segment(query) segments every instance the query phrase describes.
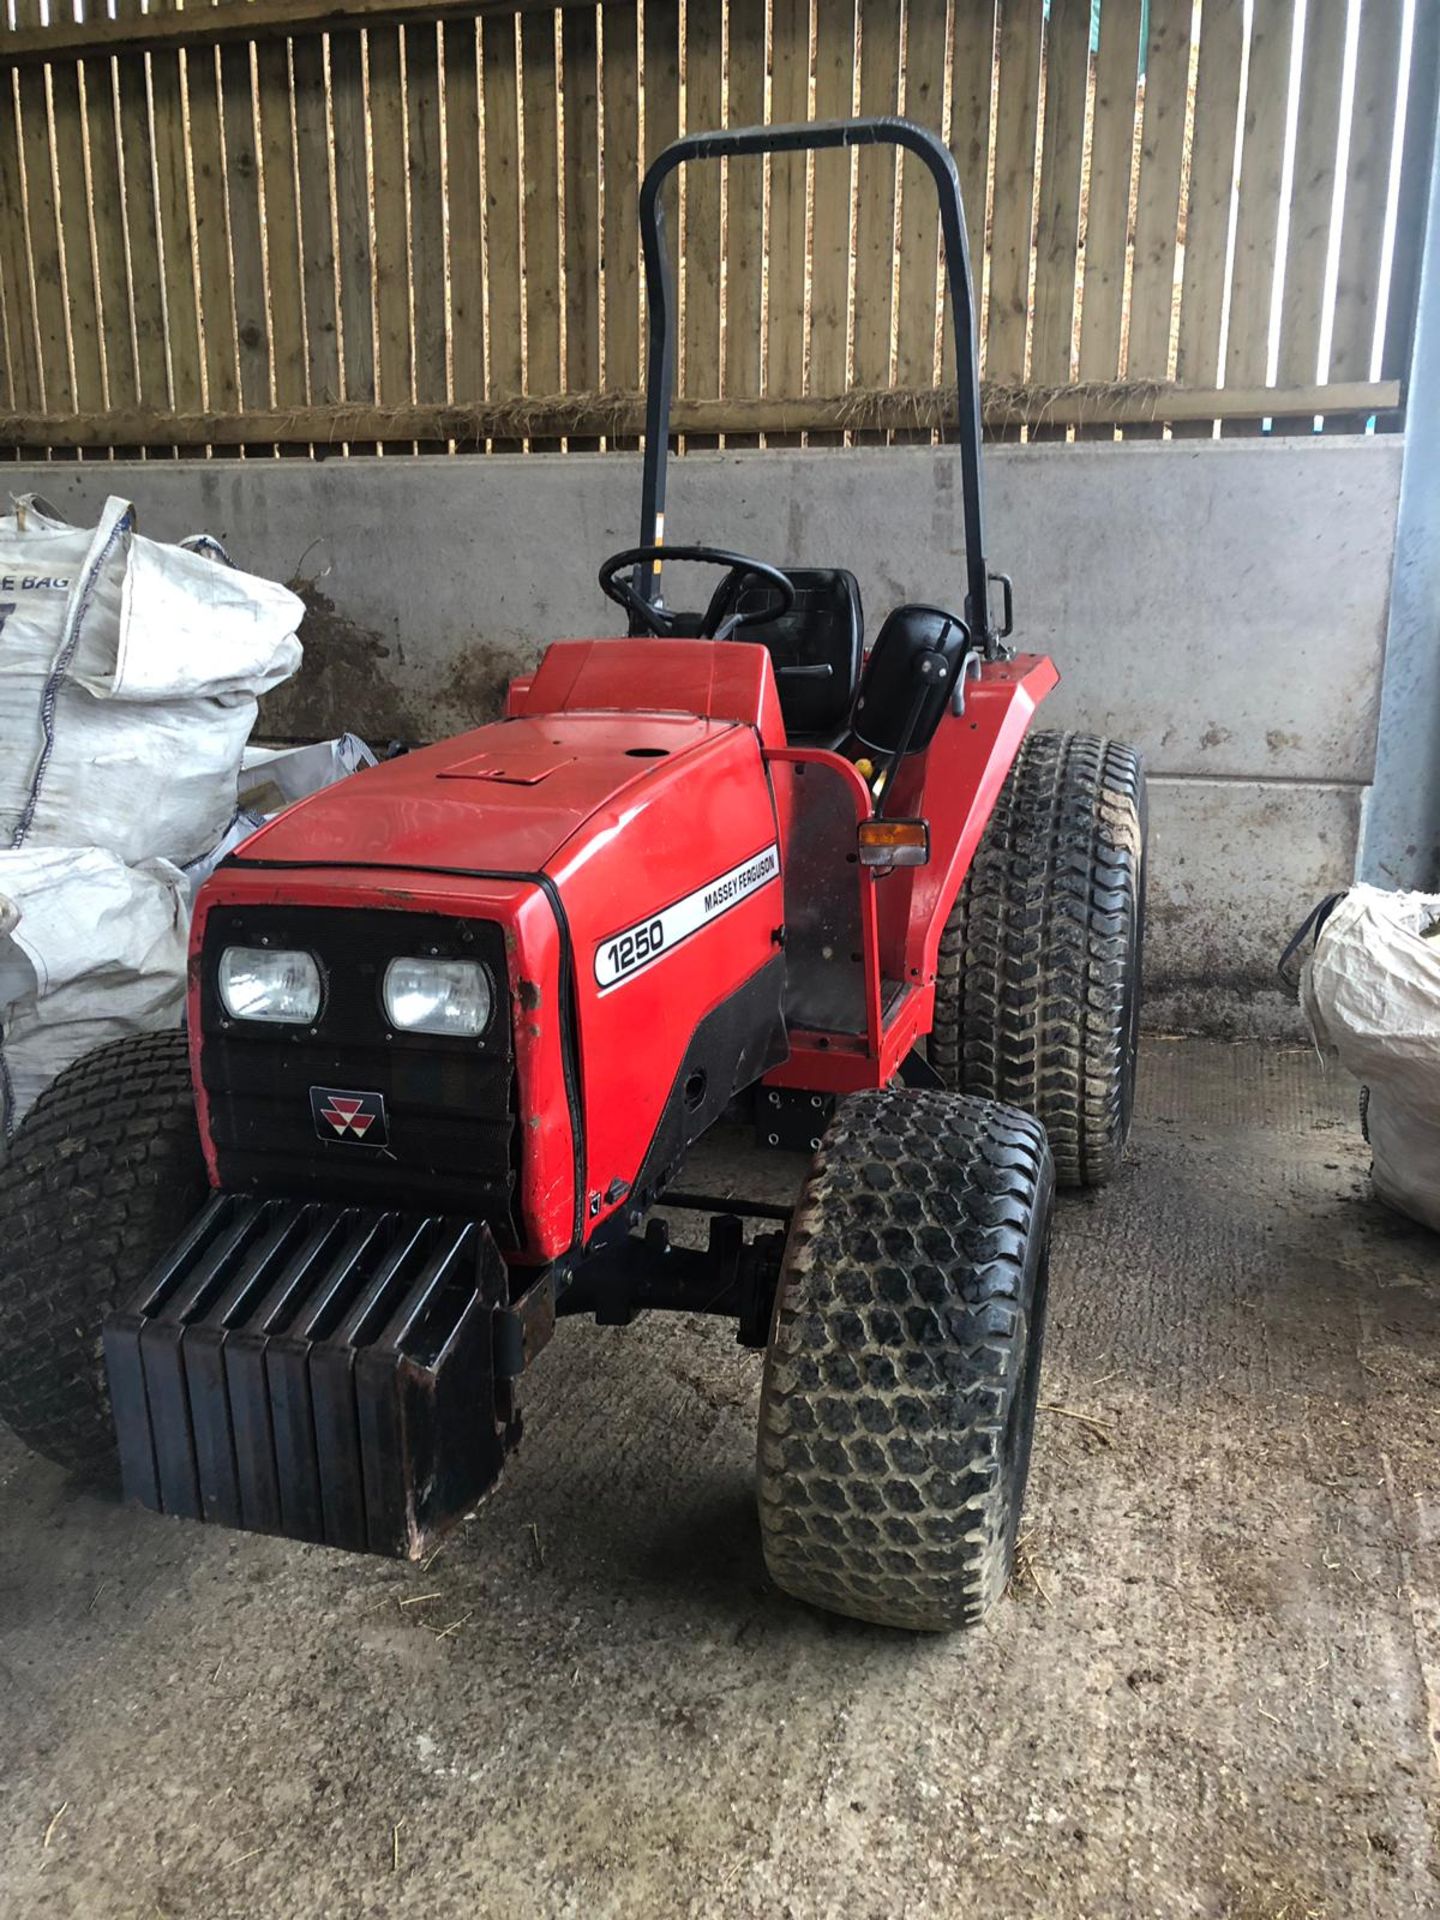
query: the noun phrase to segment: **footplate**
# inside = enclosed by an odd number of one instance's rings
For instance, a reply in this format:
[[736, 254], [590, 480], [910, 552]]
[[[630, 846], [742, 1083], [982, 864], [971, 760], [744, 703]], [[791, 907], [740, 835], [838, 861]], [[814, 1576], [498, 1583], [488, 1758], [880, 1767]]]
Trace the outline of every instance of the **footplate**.
[[517, 1433], [508, 1382], [496, 1387], [493, 1319], [506, 1302], [506, 1269], [485, 1226], [471, 1221], [222, 1194], [212, 1200], [129, 1305], [105, 1323], [104, 1348], [126, 1497], [156, 1511], [360, 1551], [417, 1559], [494, 1485]]

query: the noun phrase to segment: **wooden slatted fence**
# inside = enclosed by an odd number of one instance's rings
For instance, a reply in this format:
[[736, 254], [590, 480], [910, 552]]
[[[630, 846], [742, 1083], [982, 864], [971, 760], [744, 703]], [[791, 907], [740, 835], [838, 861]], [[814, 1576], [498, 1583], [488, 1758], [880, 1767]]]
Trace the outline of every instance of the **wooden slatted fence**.
[[[588, 448], [637, 444], [645, 317], [634, 204], [642, 168], [679, 130], [897, 111], [939, 130], [957, 158], [972, 239], [988, 429], [1013, 438], [1296, 430], [1400, 420], [1435, 118], [1440, 7], [1403, 0], [605, 0], [430, 0], [0, 0], [0, 444], [14, 453]], [[876, 150], [694, 169], [675, 186], [680, 296], [677, 431], [695, 446], [927, 440], [946, 429], [955, 370], [934, 201], [920, 169]]]

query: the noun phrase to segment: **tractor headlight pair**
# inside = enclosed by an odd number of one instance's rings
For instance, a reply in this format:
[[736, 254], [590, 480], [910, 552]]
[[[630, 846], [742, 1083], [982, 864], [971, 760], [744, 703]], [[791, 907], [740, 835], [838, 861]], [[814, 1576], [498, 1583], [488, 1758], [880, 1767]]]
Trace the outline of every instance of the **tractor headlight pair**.
[[[385, 1015], [397, 1030], [461, 1038], [481, 1036], [493, 1013], [493, 992], [487, 971], [476, 961], [407, 957], [390, 961], [385, 973], [382, 992]], [[218, 977], [218, 994], [227, 1013], [234, 1019], [297, 1025], [311, 1024], [318, 1016], [323, 996], [319, 963], [307, 952], [231, 946], [222, 955]]]

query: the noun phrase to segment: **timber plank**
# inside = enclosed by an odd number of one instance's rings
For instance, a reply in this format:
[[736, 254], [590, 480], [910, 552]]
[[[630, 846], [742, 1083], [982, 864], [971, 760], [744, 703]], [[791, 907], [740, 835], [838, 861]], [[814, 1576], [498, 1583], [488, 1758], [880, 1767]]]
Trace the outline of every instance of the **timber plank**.
[[[161, 409], [168, 403], [168, 380], [161, 287], [160, 251], [153, 192], [153, 147], [145, 54], [131, 51], [116, 58], [116, 76], [130, 262], [129, 284], [140, 404]], [[117, 24], [130, 28], [140, 20], [141, 0], [116, 0]]]
[[[804, 376], [806, 250], [807, 246], [807, 157], [804, 153], [769, 158], [768, 317], [766, 392], [771, 396], [794, 399], [803, 394]], [[771, 121], [778, 125], [808, 119], [810, 48], [808, 0], [772, 0], [772, 70]], [[775, 433], [768, 438], [771, 445], [799, 445], [799, 435]]]
[[[513, 17], [483, 20], [482, 47], [485, 120], [486, 277], [490, 323], [488, 397], [494, 401], [519, 395], [524, 386], [519, 124], [515, 23]], [[496, 439], [496, 450], [518, 448], [520, 442]]]
[[[1240, 168], [1225, 383], [1254, 387], [1266, 381], [1271, 303], [1274, 286], [1285, 135], [1284, 105], [1289, 89], [1294, 0], [1255, 0]], [[1241, 425], [1230, 431], [1255, 430]]]
[[[564, 388], [561, 360], [559, 202], [561, 188], [554, 13], [529, 13], [521, 18], [522, 51], [521, 76], [524, 135], [523, 195], [525, 282], [526, 385], [528, 393], [555, 393]], [[558, 442], [531, 441], [536, 450], [558, 449]]]
[[[997, 11], [995, 0], [954, 0], [950, 145], [959, 175], [971, 262], [977, 332], [980, 326], [984, 260], [988, 244], [988, 198], [996, 51]], [[952, 384], [955, 377], [954, 328], [948, 293], [948, 276], [942, 277], [942, 382]]]
[[[726, 196], [725, 258], [726, 266], [726, 308], [724, 324], [724, 393], [751, 399], [762, 392], [764, 209], [764, 163], [751, 157], [736, 164], [725, 162]], [[766, 0], [729, 0], [729, 125], [751, 126], [763, 123], [766, 62]], [[758, 445], [758, 436], [727, 436], [727, 445]]]
[[1091, 0], [1052, 0], [1048, 35], [1046, 103], [1043, 137], [1030, 376], [1038, 383], [1057, 385], [1070, 380], [1073, 354], [1083, 149], [1090, 54]]
[[255, 50], [265, 204], [265, 239], [272, 332], [272, 370], [276, 401], [281, 407], [306, 402], [307, 363], [295, 149], [292, 129], [289, 50], [285, 41], [263, 41]]
[[84, 123], [78, 62], [57, 62], [50, 70], [52, 127], [59, 200], [60, 237], [65, 259], [65, 282], [77, 409], [86, 410], [104, 404], [105, 393], [101, 341], [101, 326], [89, 216], [90, 190], [86, 164]]
[[1085, 231], [1079, 367], [1081, 381], [1115, 381], [1120, 371], [1124, 290], [1142, 10], [1141, 0], [1110, 0], [1101, 13], [1100, 43], [1096, 60], [1091, 167]]
[[336, 164], [336, 211], [343, 393], [352, 402], [374, 401], [376, 381], [369, 182], [366, 159], [367, 121], [364, 44], [359, 32], [333, 35], [330, 42], [330, 78]]
[[1040, 0], [1018, 0], [1002, 10], [999, 41], [1000, 59], [989, 307], [984, 363], [989, 378], [1019, 384], [1025, 373], [1031, 234], [1042, 32]]
[[[1234, 173], [1234, 162], [1244, 41], [1242, 9], [1227, 5], [1202, 16], [1193, 121], [1191, 171], [1186, 216], [1186, 237], [1177, 346], [1176, 378], [1181, 385], [1203, 389], [1214, 385], [1220, 375], [1219, 356]], [[1178, 431], [1199, 435], [1213, 430], [1213, 423], [1198, 423]]]
[[[46, 407], [68, 409], [75, 405], [69, 348], [58, 211], [53, 183], [50, 131], [44, 72], [30, 67], [19, 74], [19, 117], [24, 167], [24, 190], [38, 332], [40, 366]], [[17, 32], [38, 25], [40, 18], [39, 0], [16, 0]]]
[[602, 82], [605, 154], [603, 225], [604, 329], [603, 350], [604, 385], [613, 389], [631, 389], [640, 383], [640, 295], [637, 204], [640, 163], [640, 135], [638, 69], [638, 15], [633, 0], [604, 5], [602, 18], [603, 62]]
[[246, 411], [266, 408], [271, 400], [269, 312], [266, 297], [263, 231], [260, 201], [260, 161], [256, 142], [253, 79], [249, 48], [228, 46], [221, 51], [222, 109], [225, 144], [234, 307], [241, 400]]
[[[194, 48], [186, 57], [186, 87], [195, 206], [195, 238], [207, 404], [214, 411], [234, 411], [240, 406], [240, 396], [231, 262], [225, 215], [225, 172], [217, 52], [212, 48]], [[102, 230], [103, 209], [97, 197], [95, 212], [97, 232]]]
[[[299, 35], [292, 44], [292, 77], [295, 120], [308, 396], [312, 405], [338, 401], [341, 395], [336, 288], [336, 248], [331, 206], [331, 165], [334, 149], [330, 132], [325, 70], [325, 41], [320, 34]], [[336, 157], [338, 166], [350, 165], [353, 161]]]
[[[571, 10], [562, 16], [562, 72], [564, 113], [566, 348], [565, 386], [570, 392], [594, 392], [601, 379], [600, 265], [602, 209], [600, 203], [598, 46], [594, 11]], [[569, 450], [594, 450], [598, 439], [571, 437]]]
[[473, 20], [446, 23], [442, 43], [444, 67], [449, 216], [450, 317], [453, 396], [460, 400], [480, 400], [485, 391], [483, 206], [480, 137], [479, 49], [477, 28]]
[[[720, 334], [722, 162], [706, 161], [686, 167], [681, 185], [683, 224], [680, 290], [681, 339], [678, 391], [698, 397], [716, 397], [720, 391]], [[718, 128], [722, 117], [722, 21], [719, 7], [690, 6], [687, 18], [687, 85], [686, 132]], [[686, 442], [695, 446], [717, 444], [713, 439]]]
[[[123, 441], [169, 441], [186, 446], [272, 441], [324, 444], [382, 439], [451, 439], [467, 443], [514, 438], [518, 433], [639, 432], [644, 420], [644, 395], [639, 392], [597, 395], [591, 408], [578, 410], [571, 395], [529, 396], [506, 403], [410, 405], [392, 409], [363, 404], [226, 414], [175, 415], [163, 410], [127, 409], [101, 414], [0, 414], [0, 444], [99, 447]], [[1300, 414], [1344, 410], [1391, 414], [1400, 406], [1401, 382], [1391, 380], [1284, 389], [1268, 387], [1190, 390], [1139, 383], [1099, 393], [1081, 387], [1057, 396], [1052, 388], [988, 388], [983, 396], [986, 427], [1009, 430], [1043, 421], [1081, 425], [1231, 417], [1256, 419], [1273, 410]], [[933, 428], [954, 416], [955, 392], [931, 385], [920, 389], [887, 388], [874, 393], [677, 400], [675, 410], [676, 431], [706, 433], [832, 431], [848, 429], [861, 417], [873, 428], [908, 425], [920, 419]]]
[[[198, 407], [203, 390], [203, 353], [195, 278], [195, 239], [191, 216], [188, 158], [180, 52], [178, 48], [154, 51], [149, 62], [156, 184], [162, 250], [166, 335], [170, 368], [172, 404], [180, 411]], [[176, 0], [154, 0], [151, 12], [163, 15], [176, 10]]]
[[406, 105], [402, 83], [400, 27], [371, 28], [368, 35], [369, 101], [373, 163], [374, 280], [376, 285], [378, 398], [387, 407], [401, 407], [412, 401], [414, 373], [411, 349], [411, 313], [406, 200]]
[[[841, 392], [847, 387], [852, 266], [852, 215], [856, 156], [852, 150], [817, 153], [813, 159], [811, 269], [807, 389], [826, 393]], [[849, 118], [853, 111], [856, 51], [853, 7], [820, 9], [815, 52], [815, 118], [822, 121]], [[811, 445], [843, 444], [844, 435], [812, 435]]]
[[[445, 252], [445, 218], [438, 29], [431, 23], [405, 28], [409, 203], [414, 339], [414, 384], [416, 401], [443, 401], [448, 393], [448, 305]], [[442, 443], [433, 450], [446, 451]]]

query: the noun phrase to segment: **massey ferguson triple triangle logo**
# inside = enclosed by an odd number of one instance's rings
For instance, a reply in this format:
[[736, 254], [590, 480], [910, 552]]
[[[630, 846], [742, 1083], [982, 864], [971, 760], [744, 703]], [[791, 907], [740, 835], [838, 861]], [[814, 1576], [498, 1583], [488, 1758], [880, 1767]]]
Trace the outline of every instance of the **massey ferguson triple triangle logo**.
[[387, 1145], [388, 1133], [384, 1099], [380, 1093], [312, 1087], [309, 1094], [315, 1130], [321, 1139], [376, 1147]]

